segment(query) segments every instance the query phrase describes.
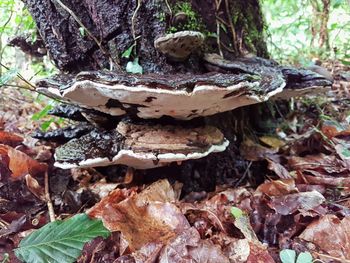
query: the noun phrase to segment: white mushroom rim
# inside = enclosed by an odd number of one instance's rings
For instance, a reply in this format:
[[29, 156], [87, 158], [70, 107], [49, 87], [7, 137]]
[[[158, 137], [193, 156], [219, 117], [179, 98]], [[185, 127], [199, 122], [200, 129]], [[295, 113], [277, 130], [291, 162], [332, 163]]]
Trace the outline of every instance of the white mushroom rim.
[[175, 153], [153, 154], [155, 153], [136, 153], [131, 150], [120, 150], [117, 155], [110, 160], [106, 157], [100, 157], [92, 159], [83, 160], [78, 163], [58, 162], [56, 161], [54, 165], [57, 167], [64, 169], [68, 169], [80, 167], [88, 167], [107, 166], [111, 165], [120, 164], [126, 165], [138, 169], [147, 169], [154, 168], [166, 165], [173, 162], [179, 162], [188, 160], [193, 159], [199, 159], [208, 156], [210, 153], [221, 152], [225, 151], [230, 142], [226, 139], [224, 139], [223, 143], [218, 145], [212, 145], [207, 151], [203, 152], [195, 152], [187, 154]]
[[[151, 88], [145, 85], [128, 86], [123, 84], [106, 85], [88, 80], [83, 80], [75, 83], [70, 87], [60, 92], [57, 88], [49, 88], [45, 90], [65, 100], [77, 104], [83, 107], [97, 110], [111, 115], [118, 116], [127, 114], [127, 109], [132, 108], [136, 109], [136, 115], [141, 118], [147, 119], [152, 118], [159, 118], [163, 116], [169, 116], [178, 119], [187, 120], [203, 116], [208, 116], [227, 111], [240, 107], [265, 101], [283, 90], [285, 83], [278, 88], [266, 94], [259, 95], [254, 90], [259, 90], [259, 82], [250, 82], [246, 81], [226, 87], [204, 84], [198, 84], [189, 92], [185, 90], [175, 90]], [[111, 106], [107, 103], [111, 100], [118, 101], [118, 105]]]

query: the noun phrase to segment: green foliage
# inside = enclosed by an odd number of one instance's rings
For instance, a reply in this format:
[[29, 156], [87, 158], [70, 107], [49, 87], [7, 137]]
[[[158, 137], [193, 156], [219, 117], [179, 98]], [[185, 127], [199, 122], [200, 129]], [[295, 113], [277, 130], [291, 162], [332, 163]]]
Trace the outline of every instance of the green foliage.
[[29, 263], [44, 263], [48, 262], [53, 263], [66, 263], [75, 262], [80, 255], [85, 243], [88, 242], [96, 237], [100, 236], [105, 238], [109, 236], [110, 232], [105, 228], [100, 220], [90, 220], [86, 214], [78, 214], [73, 217], [64, 221], [56, 221], [48, 224], [32, 233], [21, 241], [19, 245], [19, 248], [15, 249], [15, 254], [21, 261]]
[[231, 207], [231, 213], [234, 217], [236, 219], [241, 218], [239, 217], [243, 216], [243, 211], [240, 209], [236, 207]]
[[135, 43], [132, 45], [127, 49], [123, 52], [121, 57], [124, 58], [125, 58], [129, 59], [135, 46], [136, 46], [136, 43]]
[[296, 252], [293, 250], [289, 249], [285, 249], [280, 251], [279, 255], [282, 262], [283, 263], [312, 263], [312, 255], [308, 252], [303, 252], [298, 255], [297, 260], [296, 257]]
[[84, 27], [79, 27], [79, 31], [82, 37], [83, 35], [83, 38], [86, 34]]
[[2, 75], [0, 75], [0, 87], [4, 86], [5, 85], [9, 82], [13, 80], [17, 75], [18, 72], [17, 69], [10, 69]]
[[137, 58], [135, 58], [134, 61], [130, 61], [127, 63], [126, 70], [128, 73], [141, 74], [143, 74], [143, 69], [141, 65], [139, 63], [139, 59]]
[[176, 31], [184, 30], [199, 31], [204, 33], [205, 29], [200, 17], [199, 16], [192, 8], [191, 4], [188, 2], [177, 2], [173, 8], [173, 16], [177, 13], [182, 12], [186, 14], [187, 18], [187, 23], [180, 27], [180, 28], [171, 27], [167, 30], [171, 33], [178, 32]]
[[[350, 34], [348, 33], [350, 29], [350, 6], [346, 0], [332, 0], [331, 5], [328, 26], [330, 49], [322, 48], [318, 48], [318, 38], [312, 46], [311, 43], [312, 35], [311, 28], [314, 11], [312, 10], [311, 1], [303, 0], [262, 0], [262, 6], [265, 16], [265, 20], [267, 25], [268, 47], [272, 57], [280, 61], [285, 62], [298, 63], [306, 66], [314, 56], [323, 59], [334, 58], [341, 58], [349, 52], [350, 48]], [[320, 5], [321, 0], [313, 0]]]

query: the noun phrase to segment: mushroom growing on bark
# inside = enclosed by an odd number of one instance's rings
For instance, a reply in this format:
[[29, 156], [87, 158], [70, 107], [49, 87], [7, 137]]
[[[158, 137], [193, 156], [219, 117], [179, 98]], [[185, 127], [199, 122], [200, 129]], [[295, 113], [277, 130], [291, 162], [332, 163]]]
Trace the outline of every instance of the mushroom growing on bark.
[[282, 77], [275, 83], [266, 83], [265, 79], [256, 74], [245, 73], [239, 74], [208, 73], [199, 75], [179, 74], [175, 75], [171, 74], [163, 75], [158, 74], [130, 75], [122, 73], [102, 72], [83, 72], [78, 74], [73, 81], [64, 82], [59, 86], [51, 86], [52, 81], [42, 81], [37, 84], [39, 91], [68, 102], [116, 116], [128, 115], [146, 119], [152, 119], [167, 116], [177, 119], [188, 120], [196, 117], [207, 116], [244, 106], [265, 101], [282, 90], [285, 83]]
[[172, 125], [135, 124], [131, 122], [121, 121], [115, 130], [107, 131], [95, 130], [77, 139], [74, 139], [60, 147], [56, 151], [55, 157], [56, 161], [55, 165], [62, 168], [101, 166], [105, 166], [115, 164], [121, 164], [140, 169], [147, 169], [165, 165], [174, 162], [180, 162], [191, 159], [196, 159], [204, 157], [213, 152], [220, 152], [225, 150], [229, 143], [217, 128], [210, 126], [190, 128], [185, 128]]
[[[157, 124], [144, 120], [141, 124], [139, 119], [161, 119], [165, 117], [187, 121], [195, 118], [213, 115], [240, 107], [265, 101], [271, 98], [288, 98], [292, 96], [301, 95], [306, 92], [323, 90], [332, 83], [322, 76], [308, 70], [279, 66], [276, 62], [257, 57], [251, 58], [238, 58], [233, 61], [227, 60], [216, 54], [206, 54], [203, 59], [208, 70], [213, 72], [201, 74], [151, 74], [139, 75], [102, 71], [81, 72], [74, 77], [65, 75], [38, 82], [38, 90], [67, 102], [86, 108], [79, 111], [66, 109], [66, 114], [73, 118], [88, 121], [98, 128], [84, 131], [86, 135], [73, 139], [56, 150], [56, 166], [63, 168], [101, 166], [121, 164], [140, 169], [148, 169], [166, 165], [170, 163], [202, 158], [211, 153], [225, 150], [229, 142], [217, 128], [209, 126], [191, 127], [182, 127], [175, 122], [171, 125]], [[123, 116], [139, 120], [138, 122], [120, 121]]]
[[164, 36], [158, 37], [154, 42], [154, 46], [157, 50], [173, 60], [180, 61], [186, 60], [194, 50], [198, 49], [202, 44], [204, 40], [204, 37], [202, 33], [195, 31], [179, 31], [179, 32], [168, 34]]

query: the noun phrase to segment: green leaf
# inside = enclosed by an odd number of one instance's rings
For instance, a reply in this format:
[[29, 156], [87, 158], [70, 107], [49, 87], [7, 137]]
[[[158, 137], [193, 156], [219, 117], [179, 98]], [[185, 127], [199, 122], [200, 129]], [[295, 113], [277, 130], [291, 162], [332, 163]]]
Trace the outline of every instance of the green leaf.
[[241, 218], [239, 217], [243, 216], [243, 211], [240, 209], [236, 207], [231, 207], [231, 213], [235, 218], [236, 219]]
[[12, 69], [11, 69], [6, 72], [2, 75], [0, 77], [0, 86], [2, 86], [6, 84], [12, 80], [17, 76], [18, 70], [14, 68]]
[[51, 118], [50, 120], [46, 121], [41, 124], [41, 130], [43, 131], [47, 131], [52, 122], [56, 121], [55, 120], [55, 118]]
[[127, 63], [126, 70], [128, 73], [137, 73], [141, 74], [143, 73], [143, 69], [141, 65], [139, 65], [138, 60], [138, 58], [135, 58], [133, 62], [130, 61]]
[[83, 36], [84, 38], [85, 34], [85, 30], [84, 27], [79, 27], [79, 31], [82, 37]]
[[105, 228], [100, 220], [90, 220], [86, 214], [78, 214], [73, 217], [64, 221], [56, 221], [48, 224], [38, 230], [35, 231], [20, 242], [19, 248], [15, 249], [15, 255], [22, 261], [28, 263], [63, 263], [70, 263], [75, 261], [80, 255], [83, 248], [84, 244], [99, 236], [105, 238], [109, 236], [110, 232]]
[[124, 58], [125, 58], [129, 59], [135, 45], [135, 43], [132, 45], [127, 49], [123, 52], [121, 57]]
[[350, 156], [350, 151], [347, 149], [345, 147], [341, 153], [342, 154], [347, 158], [349, 158]]
[[300, 253], [297, 259], [296, 263], [312, 263], [313, 259], [311, 253], [307, 252], [304, 252]]
[[282, 262], [283, 263], [295, 263], [296, 256], [296, 252], [294, 250], [288, 249], [283, 249], [285, 250], [281, 250], [279, 254], [280, 258]]
[[36, 112], [35, 115], [34, 113], [31, 119], [36, 121], [39, 120], [48, 115], [48, 113], [53, 107], [53, 105], [51, 104], [47, 104], [40, 112]]
[[342, 59], [339, 60], [343, 63], [341, 64], [343, 64], [347, 66], [350, 66], [350, 61]]

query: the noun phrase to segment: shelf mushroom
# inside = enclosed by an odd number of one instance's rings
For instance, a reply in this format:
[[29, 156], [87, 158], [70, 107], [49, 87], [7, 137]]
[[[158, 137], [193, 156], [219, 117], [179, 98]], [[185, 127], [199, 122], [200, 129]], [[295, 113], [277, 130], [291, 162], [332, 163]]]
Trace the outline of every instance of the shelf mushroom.
[[107, 131], [96, 130], [79, 138], [72, 140], [56, 149], [55, 157], [56, 161], [55, 166], [63, 168], [106, 166], [116, 164], [122, 164], [139, 169], [148, 169], [166, 165], [173, 162], [180, 162], [192, 159], [198, 159], [206, 156], [211, 153], [224, 151], [229, 143], [217, 128], [210, 126], [187, 128], [169, 125], [134, 124], [133, 122], [121, 121], [115, 130]]
[[177, 61], [183, 61], [187, 59], [193, 51], [199, 48], [202, 44], [204, 40], [204, 37], [202, 33], [195, 31], [179, 31], [179, 32], [167, 34], [167, 35], [159, 37], [154, 41], [154, 46], [157, 50], [165, 55], [170, 58]]
[[333, 81], [328, 75], [321, 75], [314, 71], [285, 66], [281, 66], [277, 63], [273, 61], [257, 57], [252, 57], [238, 58], [232, 61], [223, 58], [217, 54], [209, 53], [204, 55], [203, 59], [208, 70], [211, 71], [235, 74], [239, 72], [240, 73], [257, 74], [261, 76], [262, 80], [260, 85], [266, 88], [271, 87], [280, 86], [282, 89], [275, 89], [281, 91], [274, 94], [273, 99], [288, 99], [299, 96], [314, 95], [327, 92], [330, 88]]
[[265, 101], [275, 94], [282, 91], [284, 83], [283, 81], [277, 85], [264, 85], [265, 80], [258, 75], [245, 73], [237, 74], [210, 73], [197, 75], [185, 74], [164, 74], [127, 75], [123, 73], [103, 72], [92, 72], [81, 72], [72, 81], [63, 82], [61, 86], [52, 86], [50, 81], [40, 81], [37, 85], [39, 91], [50, 95], [72, 104], [106, 113], [115, 116], [136, 116], [143, 119], [155, 119], [167, 116], [177, 119], [188, 120], [198, 117], [211, 115], [244, 106]]

